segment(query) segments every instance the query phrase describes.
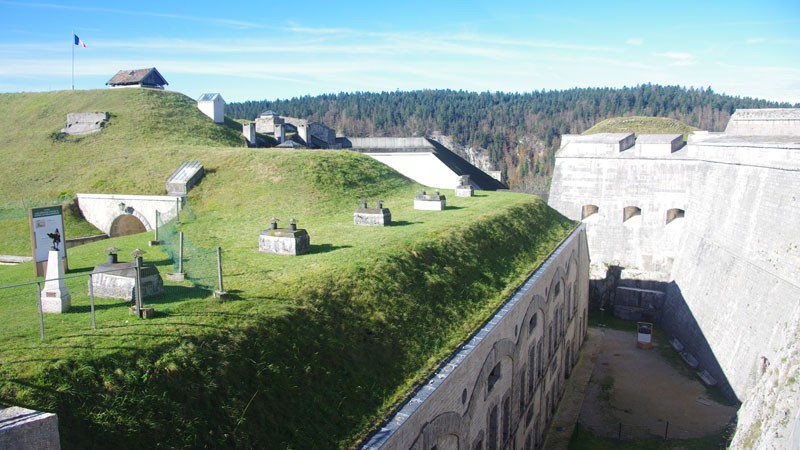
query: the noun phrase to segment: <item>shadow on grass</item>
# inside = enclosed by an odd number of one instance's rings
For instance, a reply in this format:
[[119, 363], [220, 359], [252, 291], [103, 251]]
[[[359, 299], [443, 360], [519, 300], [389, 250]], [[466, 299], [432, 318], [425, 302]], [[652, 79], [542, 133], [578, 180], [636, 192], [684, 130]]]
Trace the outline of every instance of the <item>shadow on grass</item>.
[[461, 210], [466, 208], [467, 207], [459, 206], [447, 206], [446, 205], [445, 210]]
[[[112, 303], [105, 303], [99, 304], [95, 303], [94, 310], [96, 311], [119, 308], [128, 306], [132, 304], [132, 303], [121, 298], [118, 302]], [[85, 314], [91, 312], [91, 305], [84, 305], [74, 306], [74, 305], [64, 314]]]
[[337, 246], [330, 244], [311, 244], [309, 252], [310, 254], [325, 253], [331, 252], [339, 249], [348, 248], [352, 248], [352, 245], [345, 245]]
[[401, 221], [392, 221], [389, 225], [393, 227], [396, 226], [405, 226], [423, 223], [424, 222], [419, 222]]

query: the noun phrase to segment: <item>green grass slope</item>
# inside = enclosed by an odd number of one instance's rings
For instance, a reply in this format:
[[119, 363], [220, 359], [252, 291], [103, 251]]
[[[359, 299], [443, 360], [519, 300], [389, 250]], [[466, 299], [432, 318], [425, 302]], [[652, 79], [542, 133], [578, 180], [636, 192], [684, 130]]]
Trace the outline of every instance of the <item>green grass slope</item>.
[[[232, 295], [228, 301], [213, 301], [209, 291], [185, 283], [165, 282], [165, 295], [144, 302], [156, 308], [156, 318], [140, 321], [129, 315], [126, 302], [102, 299], [96, 301], [97, 329], [91, 329], [86, 277], [68, 280], [73, 306], [68, 314], [45, 316], [46, 339], [40, 341], [34, 286], [0, 290], [0, 339], [0, 403], [58, 412], [63, 448], [344, 448], [353, 446], [495, 310], [573, 229], [574, 224], [531, 195], [482, 191], [473, 198], [450, 197], [444, 212], [414, 211], [412, 199], [420, 187], [369, 157], [352, 152], [270, 150], [179, 144], [183, 137], [165, 137], [163, 146], [147, 135], [135, 142], [103, 146], [108, 160], [97, 161], [95, 171], [105, 172], [122, 157], [142, 178], [137, 194], [160, 188], [174, 164], [186, 159], [200, 159], [209, 172], [188, 198], [195, 216], [177, 226], [193, 244], [208, 249], [223, 247], [225, 287]], [[145, 259], [164, 273], [173, 271], [172, 263], [158, 247], [146, 247], [150, 233], [88, 244], [70, 250], [70, 275], [86, 274], [106, 257], [103, 249], [112, 244], [122, 249], [123, 260], [132, 248], [147, 248]], [[312, 253], [295, 258], [258, 253], [258, 235], [273, 215], [285, 222], [292, 216], [311, 234]], [[394, 226], [380, 228], [353, 226], [352, 213], [362, 197], [383, 199], [392, 211]], [[77, 153], [88, 152], [100, 136], [72, 143], [52, 143], [34, 164], [50, 172], [67, 148]], [[31, 265], [0, 266], [0, 285], [30, 281]], [[163, 171], [151, 161], [165, 148], [170, 149]], [[130, 187], [125, 175], [111, 179], [111, 189]], [[86, 181], [77, 178], [60, 189], [82, 191]], [[40, 190], [25, 195], [46, 198], [51, 193], [45, 182]], [[35, 117], [37, 107], [17, 106]], [[26, 230], [10, 240], [27, 241]], [[120, 119], [117, 128], [131, 127]]]
[[583, 133], [583, 135], [602, 133], [609, 133], [632, 132], [636, 134], [683, 134], [686, 141], [688, 134], [698, 129], [674, 119], [657, 117], [628, 116], [612, 118], [601, 121]]
[[[179, 164], [192, 157], [194, 148], [211, 146], [242, 147], [241, 126], [230, 119], [223, 125], [216, 125], [196, 108], [196, 102], [181, 93], [138, 89], [88, 90], [39, 93], [0, 94], [0, 107], [4, 113], [0, 118], [0, 182], [0, 219], [17, 218], [0, 222], [0, 254], [29, 254], [29, 242], [12, 238], [28, 228], [27, 213], [28, 207], [63, 203], [68, 211], [66, 217], [66, 230], [68, 238], [100, 233], [72, 213], [77, 212], [73, 202], [75, 194], [79, 192], [163, 195], [165, 180]], [[111, 117], [104, 130], [96, 134], [71, 137], [59, 133], [69, 112], [108, 112]]]
[[[146, 194], [163, 193], [165, 180], [182, 160], [181, 148], [201, 146], [243, 146], [240, 127], [230, 120], [230, 126], [215, 124], [196, 107], [196, 102], [180, 93], [140, 89], [112, 89], [87, 91], [60, 91], [41, 93], [0, 94], [0, 107], [4, 113], [0, 117], [0, 157], [4, 161], [0, 186], [4, 196], [0, 202], [7, 205], [22, 200], [53, 200], [64, 194], [72, 194], [76, 192], [116, 190], [132, 194]], [[111, 118], [103, 131], [92, 135], [70, 137], [59, 133], [66, 121], [66, 115], [71, 112], [95, 112], [109, 112]]]

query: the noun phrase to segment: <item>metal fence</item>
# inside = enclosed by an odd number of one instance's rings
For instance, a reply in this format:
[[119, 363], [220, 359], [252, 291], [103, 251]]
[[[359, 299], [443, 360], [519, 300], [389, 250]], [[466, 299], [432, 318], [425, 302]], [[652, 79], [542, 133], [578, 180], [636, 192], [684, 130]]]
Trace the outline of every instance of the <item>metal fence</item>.
[[[141, 296], [141, 277], [142, 261], [136, 257], [132, 267], [117, 268], [98, 270], [86, 273], [9, 285], [0, 286], [0, 301], [4, 311], [13, 317], [3, 318], [5, 333], [25, 337], [35, 326], [31, 317], [38, 317], [39, 336], [42, 341], [45, 337], [46, 322], [45, 317], [60, 315], [44, 313], [42, 296], [43, 288], [48, 282], [55, 283], [64, 282], [70, 297], [70, 310], [61, 314], [67, 314], [68, 319], [57, 320], [58, 326], [66, 331], [74, 331], [87, 328], [97, 329], [97, 317], [96, 310], [99, 305], [104, 309], [115, 308], [127, 310], [141, 319], [143, 306]], [[95, 298], [93, 277], [130, 271], [134, 268], [134, 278], [133, 301], [119, 298]], [[84, 319], [75, 320], [71, 315], [85, 313], [88, 308], [90, 323], [81, 324]], [[105, 315], [112, 320], [119, 320], [119, 314]], [[35, 307], [37, 313], [32, 312]]]

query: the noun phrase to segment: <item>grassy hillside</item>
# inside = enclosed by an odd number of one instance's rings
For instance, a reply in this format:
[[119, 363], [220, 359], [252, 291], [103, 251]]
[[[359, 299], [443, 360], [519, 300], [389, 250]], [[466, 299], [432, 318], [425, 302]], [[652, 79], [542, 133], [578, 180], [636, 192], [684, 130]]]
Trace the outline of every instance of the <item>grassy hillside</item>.
[[[17, 218], [0, 222], [0, 254], [29, 254], [30, 243], [12, 238], [28, 229], [27, 212], [28, 207], [63, 203], [67, 210], [66, 234], [69, 238], [100, 233], [71, 213], [77, 212], [73, 200], [77, 192], [140, 194], [164, 194], [166, 179], [180, 163], [197, 155], [196, 149], [211, 146], [242, 147], [241, 126], [229, 119], [223, 126], [215, 124], [198, 110], [195, 101], [180, 93], [137, 89], [117, 89], [85, 91], [62, 91], [42, 93], [0, 94], [0, 108], [5, 113], [0, 116], [0, 174], [0, 219]], [[94, 111], [108, 112], [111, 117], [103, 132], [91, 135], [71, 137], [59, 133], [69, 112], [89, 112]]]
[[612, 133], [627, 132], [632, 132], [636, 134], [683, 134], [685, 141], [691, 132], [697, 130], [697, 128], [687, 125], [677, 120], [668, 118], [632, 116], [633, 117], [620, 117], [612, 118], [601, 121], [583, 133], [585, 135], [610, 132]]
[[[46, 340], [39, 341], [34, 287], [0, 289], [0, 339], [0, 403], [58, 412], [63, 448], [232, 448], [331, 448], [352, 446], [446, 356], [487, 318], [572, 230], [574, 224], [531, 195], [484, 192], [473, 198], [449, 197], [446, 212], [414, 211], [411, 198], [421, 187], [367, 156], [345, 151], [260, 150], [228, 147], [198, 131], [200, 142], [184, 142], [193, 132], [168, 137], [170, 127], [153, 129], [165, 142], [158, 144], [148, 128], [136, 128], [121, 118], [100, 135], [73, 142], [54, 142], [41, 149], [35, 163], [22, 159], [18, 172], [3, 168], [5, 176], [37, 170], [50, 172], [62, 187], [39, 183], [18, 197], [46, 199], [57, 191], [91, 191], [93, 173], [112, 174], [121, 160], [137, 175], [108, 177], [105, 192], [160, 193], [167, 175], [184, 159], [201, 160], [209, 174], [189, 195], [194, 217], [177, 226], [196, 245], [209, 249], [220, 245], [224, 251], [225, 287], [233, 296], [226, 302], [213, 301], [209, 292], [186, 283], [165, 282], [165, 295], [144, 302], [157, 308], [157, 317], [145, 321], [129, 316], [126, 302], [97, 299], [97, 330], [91, 329], [85, 277], [68, 280], [73, 306], [68, 314], [45, 316]], [[105, 259], [104, 247], [116, 245], [124, 261], [132, 248], [146, 248], [145, 260], [164, 272], [172, 271], [172, 261], [157, 247], [147, 247], [149, 232], [86, 245], [70, 250], [70, 275], [85, 274]], [[293, 216], [311, 235], [312, 253], [294, 258], [258, 253], [258, 235], [275, 215], [285, 222]], [[178, 94], [144, 91], [85, 92], [100, 103], [117, 98], [117, 117], [132, 117], [119, 95], [128, 96], [135, 109], [156, 109], [149, 116], [170, 117], [163, 104], [183, 103]], [[2, 100], [35, 118], [63, 103], [60, 94], [89, 110], [103, 110], [77, 93], [53, 93]], [[385, 200], [396, 224], [386, 228], [354, 227], [351, 216], [361, 197]], [[31, 265], [0, 266], [0, 285], [30, 281]], [[72, 160], [91, 151], [103, 156], [88, 171]], [[56, 166], [66, 160], [82, 176], [65, 179]], [[129, 142], [112, 133], [115, 127], [142, 134]], [[28, 241], [26, 229], [4, 235], [11, 243]], [[14, 130], [9, 138], [21, 142], [23, 133]], [[14, 151], [0, 143], [3, 156]], [[43, 131], [30, 139], [49, 139]]]

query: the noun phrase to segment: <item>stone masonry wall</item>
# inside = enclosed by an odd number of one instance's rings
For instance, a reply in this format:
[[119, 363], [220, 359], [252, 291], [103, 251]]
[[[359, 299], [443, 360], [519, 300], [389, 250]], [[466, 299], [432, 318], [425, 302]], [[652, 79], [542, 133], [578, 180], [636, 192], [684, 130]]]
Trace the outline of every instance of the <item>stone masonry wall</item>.
[[[685, 149], [656, 158], [636, 158], [620, 152], [599, 156], [589, 150], [564, 148], [557, 157], [549, 200], [550, 205], [571, 219], [581, 220], [583, 207], [587, 205], [598, 206], [597, 213], [582, 219], [587, 226], [592, 264], [615, 264], [626, 268], [669, 273], [675, 256], [679, 239], [682, 233], [683, 221], [679, 218], [667, 224], [667, 212], [672, 209], [686, 210], [689, 181], [697, 171], [695, 161], [687, 159]], [[640, 207], [640, 214], [623, 222], [625, 207]]]
[[[723, 392], [742, 401], [737, 430], [731, 448], [800, 448], [800, 329], [800, 110], [736, 111], [727, 133], [693, 132], [686, 147], [661, 157], [631, 154], [629, 150], [607, 151], [609, 136], [591, 152], [585, 142], [591, 137], [564, 139], [565, 146], [558, 152], [549, 203], [568, 217], [580, 218], [583, 204], [599, 206], [596, 214], [585, 218], [592, 265], [615, 264], [668, 275], [661, 325], [681, 342], [720, 383]], [[641, 203], [641, 223], [634, 226], [621, 225], [620, 206], [635, 202]], [[682, 208], [685, 216], [665, 225], [664, 208]], [[648, 221], [648, 209], [658, 218]]]
[[[699, 142], [693, 149], [699, 158], [709, 156], [691, 183], [692, 196], [687, 211], [687, 227], [681, 242], [681, 254], [674, 267], [673, 277], [679, 290], [669, 290], [668, 302], [675, 304], [684, 300], [714, 355], [697, 354], [699, 360], [715, 357], [737, 397], [743, 401], [736, 441], [743, 446], [747, 432], [756, 426], [748, 420], [772, 420], [759, 426], [758, 438], [771, 437], [753, 448], [795, 448], [799, 442], [788, 439], [800, 431], [800, 420], [797, 402], [787, 410], [774, 410], [773, 405], [763, 405], [763, 396], [787, 381], [770, 376], [771, 370], [796, 377], [800, 375], [800, 361], [797, 357], [798, 343], [796, 339], [800, 312], [800, 176], [800, 169], [792, 162], [800, 153], [800, 149], [789, 149], [780, 166], [768, 166], [769, 161], [757, 158], [752, 147], [743, 144], [722, 142], [708, 147]], [[729, 156], [741, 159], [752, 158], [761, 166], [733, 164], [715, 161], [722, 145]], [[670, 328], [678, 332], [686, 326], [685, 314], [675, 316]], [[775, 396], [798, 398], [795, 387]]]
[[552, 418], [565, 387], [565, 380], [576, 361], [585, 336], [588, 304], [588, 258], [585, 227], [581, 226], [569, 237], [486, 324], [442, 366], [440, 370], [364, 445], [365, 449], [427, 449], [482, 448], [539, 448], [543, 440], [543, 434]]

